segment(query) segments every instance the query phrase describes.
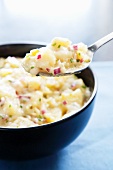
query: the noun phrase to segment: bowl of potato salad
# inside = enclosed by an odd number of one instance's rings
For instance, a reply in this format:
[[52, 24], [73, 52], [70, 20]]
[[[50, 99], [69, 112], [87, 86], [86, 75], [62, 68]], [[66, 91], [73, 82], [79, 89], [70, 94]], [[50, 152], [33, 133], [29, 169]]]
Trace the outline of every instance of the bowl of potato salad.
[[[94, 103], [97, 92], [97, 81], [94, 73], [91, 68], [87, 68], [79, 74], [75, 75], [74, 74], [66, 76], [56, 77], [37, 76], [34, 74], [34, 65], [30, 65], [30, 72], [23, 68], [23, 62], [25, 63], [27, 53], [27, 61], [29, 61], [30, 56], [36, 56], [36, 51], [46, 47], [44, 44], [36, 43], [23, 43], [21, 44], [8, 44], [0, 45], [0, 154], [0, 159], [31, 159], [38, 158], [52, 154], [62, 149], [68, 145], [76, 139], [86, 126], [89, 120], [92, 113], [94, 107]], [[78, 65], [83, 62], [81, 58], [79, 61], [76, 61]], [[50, 67], [46, 67], [46, 71], [50, 71]], [[38, 54], [39, 61], [42, 55]], [[86, 55], [84, 61], [88, 62]], [[53, 68], [51, 73], [55, 73]], [[79, 47], [75, 47], [80, 49], [80, 44]]]

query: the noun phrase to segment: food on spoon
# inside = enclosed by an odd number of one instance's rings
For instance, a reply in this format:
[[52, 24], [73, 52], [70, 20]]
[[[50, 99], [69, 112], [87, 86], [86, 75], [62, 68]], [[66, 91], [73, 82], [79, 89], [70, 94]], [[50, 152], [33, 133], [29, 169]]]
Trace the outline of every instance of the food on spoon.
[[[62, 119], [76, 113], [79, 110], [86, 104], [89, 99], [91, 95], [90, 89], [86, 86], [81, 78], [78, 78], [74, 75], [58, 77], [42, 77], [38, 76], [38, 77], [32, 75], [24, 70], [24, 69], [21, 65], [23, 59], [18, 59], [14, 57], [9, 57], [5, 59], [1, 58], [0, 61], [0, 127], [9, 128], [20, 128], [38, 126], [45, 124], [51, 123]], [[35, 54], [36, 51], [32, 51], [32, 55]], [[40, 55], [37, 56], [40, 58]]]
[[64, 73], [73, 72], [80, 68], [82, 68], [86, 67], [91, 60], [91, 56], [86, 45], [82, 43], [74, 44], [70, 43], [72, 42], [66, 38], [61, 38], [57, 37], [53, 39], [50, 44], [49, 43], [46, 47], [42, 47], [39, 49], [34, 49], [29, 52], [31, 53], [27, 53], [23, 60], [22, 64], [26, 71], [34, 75], [38, 75], [41, 72], [47, 73], [51, 73], [53, 75], [58, 75]]

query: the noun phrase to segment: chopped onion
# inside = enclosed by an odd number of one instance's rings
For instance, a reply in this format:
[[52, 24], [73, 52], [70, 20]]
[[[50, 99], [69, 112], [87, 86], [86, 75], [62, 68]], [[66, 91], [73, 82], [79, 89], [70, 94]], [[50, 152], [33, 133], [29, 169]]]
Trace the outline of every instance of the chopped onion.
[[85, 60], [82, 59], [84, 58], [80, 59], [80, 63], [81, 63]]
[[45, 114], [46, 111], [45, 110], [41, 110], [41, 113], [44, 114]]
[[73, 45], [73, 49], [76, 50], [78, 50], [78, 45]]
[[67, 103], [67, 101], [63, 101], [63, 105], [66, 105]]
[[32, 97], [28, 96], [21, 96], [21, 95], [17, 97], [20, 99], [30, 99]]
[[41, 54], [38, 54], [37, 59], [41, 59]]
[[49, 72], [50, 72], [50, 69], [48, 68], [45, 69]]
[[74, 90], [76, 90], [78, 87], [78, 83], [77, 82], [73, 82], [71, 85], [71, 89]]
[[55, 70], [54, 68], [54, 73], [55, 75], [60, 73], [61, 71], [61, 69], [60, 68], [56, 68]]

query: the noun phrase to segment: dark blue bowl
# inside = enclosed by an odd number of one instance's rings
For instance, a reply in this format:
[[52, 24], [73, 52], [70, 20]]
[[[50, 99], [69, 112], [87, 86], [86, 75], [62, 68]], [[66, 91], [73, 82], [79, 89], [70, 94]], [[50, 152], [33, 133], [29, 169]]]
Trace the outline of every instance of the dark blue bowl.
[[[81, 110], [65, 119], [49, 124], [44, 125], [42, 126], [26, 128], [14, 129], [4, 128], [0, 128], [0, 159], [31, 159], [38, 158], [52, 154], [56, 152], [57, 152], [65, 147], [75, 140], [81, 133], [86, 126], [89, 120], [92, 113], [94, 107], [94, 103], [97, 92], [97, 81], [94, 74], [90, 68], [87, 68], [79, 74], [78, 73], [78, 77], [81, 77], [84, 81], [86, 85], [90, 87], [92, 91], [92, 95], [87, 103]], [[22, 57], [26, 54], [25, 53], [34, 48], [38, 48], [44, 46], [42, 45], [25, 43], [27, 44], [17, 44], [1, 45], [0, 48], [0, 57], [14, 56], [18, 56]]]

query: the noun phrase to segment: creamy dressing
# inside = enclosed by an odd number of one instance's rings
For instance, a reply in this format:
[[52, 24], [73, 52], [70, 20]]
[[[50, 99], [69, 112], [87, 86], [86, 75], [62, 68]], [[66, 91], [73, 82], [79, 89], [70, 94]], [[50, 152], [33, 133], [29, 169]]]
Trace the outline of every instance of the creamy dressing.
[[0, 61], [0, 127], [5, 127], [14, 128], [39, 126], [45, 124], [57, 121], [77, 112], [80, 108], [81, 109], [90, 97], [91, 95], [90, 89], [85, 85], [82, 79], [78, 79], [75, 75], [60, 77], [39, 77], [41, 76], [36, 77], [25, 71], [21, 64], [24, 59], [18, 59], [14, 57], [9, 57], [5, 59], [1, 58]]

